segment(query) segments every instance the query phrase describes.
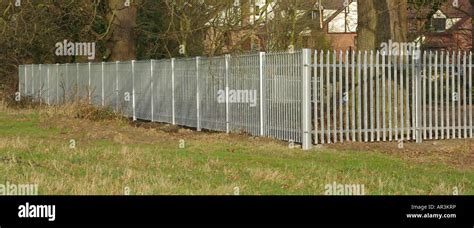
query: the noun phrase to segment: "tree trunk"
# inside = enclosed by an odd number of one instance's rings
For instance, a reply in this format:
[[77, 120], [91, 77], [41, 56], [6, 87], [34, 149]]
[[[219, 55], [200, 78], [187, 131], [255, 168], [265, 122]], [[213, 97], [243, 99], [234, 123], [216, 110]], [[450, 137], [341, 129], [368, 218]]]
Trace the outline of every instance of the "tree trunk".
[[474, 0], [470, 0], [471, 8], [471, 22], [472, 26], [471, 29], [471, 50], [474, 51]]
[[400, 42], [407, 42], [407, 0], [394, 1], [392, 0], [358, 0], [358, 18], [357, 41], [356, 45], [358, 50], [374, 50], [379, 49], [381, 42], [387, 42], [390, 40]]
[[381, 0], [358, 0], [358, 22], [357, 33], [356, 46], [358, 50], [372, 50], [376, 49], [377, 45], [377, 39], [376, 32], [378, 29], [378, 21], [376, 8], [375, 6], [376, 2], [378, 2]]
[[137, 10], [135, 4], [130, 4], [130, 6], [125, 6], [123, 0], [109, 0], [108, 4], [110, 11], [107, 16], [108, 21], [111, 25], [110, 27], [110, 31], [112, 34], [111, 38], [108, 42], [107, 47], [109, 50], [110, 55], [108, 59], [111, 61], [117, 61], [134, 60], [136, 57], [136, 46], [134, 34], [134, 30], [136, 23]]
[[390, 26], [390, 37], [392, 41], [401, 42], [405, 42], [407, 41], [408, 13], [407, 9], [408, 7], [407, 0], [402, 0], [396, 1], [390, 0], [386, 0], [387, 7], [389, 11], [389, 20], [388, 22]]

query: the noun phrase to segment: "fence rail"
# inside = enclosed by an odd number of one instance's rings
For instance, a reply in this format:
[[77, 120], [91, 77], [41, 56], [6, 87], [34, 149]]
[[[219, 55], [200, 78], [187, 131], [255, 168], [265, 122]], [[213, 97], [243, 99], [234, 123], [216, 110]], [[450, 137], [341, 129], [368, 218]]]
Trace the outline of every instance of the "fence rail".
[[260, 53], [247, 55], [118, 62], [24, 65], [19, 66], [19, 90], [22, 96], [30, 96], [52, 105], [82, 99], [94, 105], [108, 107], [122, 113], [129, 118], [174, 124], [203, 129], [227, 132], [244, 132], [257, 136], [263, 136], [303, 143], [303, 149], [309, 149], [312, 144], [320, 144], [353, 141], [396, 141], [434, 139], [473, 138], [472, 53], [424, 52], [419, 55], [405, 54], [397, 56], [376, 52], [359, 52], [313, 51], [304, 49], [293, 53]]

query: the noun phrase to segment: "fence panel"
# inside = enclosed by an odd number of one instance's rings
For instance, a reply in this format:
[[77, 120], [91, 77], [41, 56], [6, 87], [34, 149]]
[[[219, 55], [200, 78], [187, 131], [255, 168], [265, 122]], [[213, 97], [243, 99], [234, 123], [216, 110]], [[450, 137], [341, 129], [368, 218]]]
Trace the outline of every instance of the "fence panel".
[[49, 66], [49, 104], [59, 104], [59, 98], [58, 93], [59, 89], [58, 80], [58, 73], [59, 65], [57, 64], [52, 64], [50, 65]]
[[246, 132], [255, 135], [260, 135], [260, 59], [259, 53], [254, 55], [231, 56], [229, 67], [230, 70], [229, 75], [229, 113], [230, 131], [235, 132]]
[[91, 102], [93, 105], [100, 106], [102, 105], [102, 64], [100, 63], [91, 63], [90, 66], [90, 96]]
[[67, 71], [66, 78], [66, 82], [65, 87], [67, 92], [68, 91], [66, 94], [66, 99], [69, 103], [70, 102], [74, 101], [77, 97], [77, 80], [78, 74], [77, 76], [78, 71], [78, 67], [77, 64], [66, 64]]
[[[315, 143], [330, 143], [347, 140], [368, 141], [394, 141], [415, 140], [417, 109], [420, 113], [420, 128], [423, 139], [463, 138], [472, 137], [472, 83], [472, 54], [463, 53], [425, 52], [421, 56], [416, 52], [395, 54], [374, 52], [321, 52], [315, 51], [313, 69], [314, 78], [313, 83], [313, 94], [314, 98], [313, 109]], [[420, 88], [415, 85], [416, 77], [420, 77]], [[418, 95], [420, 99], [419, 107], [415, 102]], [[416, 66], [418, 56], [421, 64]]]
[[218, 131], [226, 131], [226, 84], [225, 80], [226, 70], [225, 57], [202, 58], [200, 59], [199, 68], [199, 77], [200, 111], [200, 118], [201, 127], [206, 129]]
[[41, 83], [40, 78], [41, 80], [40, 70], [40, 66], [38, 65], [33, 65], [32, 68], [32, 95], [35, 100], [37, 100], [40, 98], [39, 94], [41, 87]]
[[49, 95], [49, 74], [48, 70], [49, 68], [49, 64], [42, 64], [40, 68], [40, 75], [41, 75], [39, 80], [40, 82], [40, 96], [41, 102], [44, 102], [48, 104], [49, 100], [48, 101]]
[[32, 77], [32, 70], [33, 66], [31, 65], [25, 65], [25, 84], [24, 82], [25, 88], [25, 96], [32, 96], [33, 90], [31, 85], [33, 80]]
[[58, 78], [57, 84], [58, 92], [57, 90], [58, 103], [64, 103], [66, 100], [66, 85], [65, 87], [66, 81], [66, 75], [67, 73], [65, 64], [60, 64], [57, 66]]
[[172, 123], [172, 99], [171, 66], [171, 60], [159, 60], [157, 61], [153, 61], [153, 105], [154, 109], [153, 116], [153, 120], [159, 122]]
[[104, 85], [103, 88], [103, 92], [104, 106], [109, 108], [113, 110], [117, 110], [117, 103], [118, 99], [117, 94], [117, 63], [115, 62], [104, 62], [103, 69], [103, 81]]
[[38, 76], [39, 86], [38, 88], [39, 98], [41, 102], [47, 102], [48, 96], [48, 85], [48, 64], [41, 64], [39, 68], [39, 74]]
[[266, 54], [264, 71], [265, 73], [265, 101], [266, 111], [264, 116], [266, 129], [265, 135], [271, 137], [289, 141], [300, 142], [302, 138], [301, 131], [302, 124], [301, 119], [302, 85], [301, 78], [301, 52], [293, 53], [278, 53]]
[[77, 84], [77, 97], [79, 100], [87, 102], [88, 101], [89, 93], [89, 64], [80, 64], [78, 65]]
[[186, 126], [193, 127], [197, 127], [197, 111], [196, 94], [197, 90], [196, 67], [196, 58], [188, 58], [186, 59], [176, 59], [174, 65], [174, 86], [175, 118], [176, 124]]
[[135, 81], [134, 79], [135, 91], [136, 113], [136, 118], [144, 120], [151, 120], [151, 72], [150, 61], [136, 61], [134, 67], [134, 73]]
[[124, 113], [125, 116], [129, 117], [133, 117], [133, 85], [132, 64], [130, 60], [126, 62], [118, 62], [118, 80], [119, 102], [119, 110]]

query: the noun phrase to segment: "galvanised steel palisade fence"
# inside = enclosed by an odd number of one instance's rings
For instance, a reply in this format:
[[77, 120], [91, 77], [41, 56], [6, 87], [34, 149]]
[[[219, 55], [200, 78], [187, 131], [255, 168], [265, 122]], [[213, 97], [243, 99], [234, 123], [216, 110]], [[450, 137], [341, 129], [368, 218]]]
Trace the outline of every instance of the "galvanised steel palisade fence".
[[327, 52], [304, 49], [293, 53], [262, 53], [236, 56], [202, 57], [176, 59], [97, 63], [23, 65], [19, 67], [20, 91], [23, 96], [30, 96], [50, 104], [58, 104], [84, 98], [94, 105], [110, 107], [135, 120], [140, 119], [225, 132], [245, 132], [258, 136], [264, 136], [302, 143], [303, 149], [310, 149], [312, 144], [317, 144], [353, 141], [395, 141], [432, 139], [473, 138], [472, 69], [472, 53], [425, 52], [420, 54], [385, 55], [379, 52]]
[[473, 138], [473, 120], [472, 53], [460, 52], [422, 52], [403, 53], [399, 55], [387, 54], [379, 52], [335, 52], [314, 51], [313, 94], [314, 139], [317, 144], [351, 141], [396, 141], [415, 140], [419, 142], [425, 139]]

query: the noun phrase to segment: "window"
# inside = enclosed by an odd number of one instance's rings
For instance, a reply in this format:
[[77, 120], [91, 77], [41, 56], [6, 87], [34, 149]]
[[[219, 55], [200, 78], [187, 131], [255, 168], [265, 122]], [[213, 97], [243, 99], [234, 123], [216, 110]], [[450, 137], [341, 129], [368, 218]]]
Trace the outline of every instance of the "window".
[[312, 10], [311, 13], [311, 19], [313, 20], [317, 20], [318, 18], [318, 12], [316, 10]]
[[433, 18], [432, 21], [432, 28], [437, 32], [444, 32], [446, 29], [446, 18]]

